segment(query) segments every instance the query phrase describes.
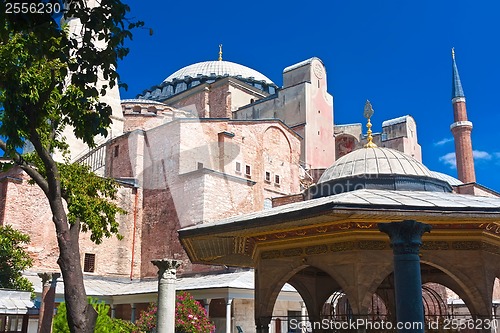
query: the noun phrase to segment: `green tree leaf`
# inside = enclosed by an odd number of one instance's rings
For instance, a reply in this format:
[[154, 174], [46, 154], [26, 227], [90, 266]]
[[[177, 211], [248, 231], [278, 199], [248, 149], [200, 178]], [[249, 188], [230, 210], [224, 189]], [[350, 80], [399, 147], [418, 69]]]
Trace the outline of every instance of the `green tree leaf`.
[[[100, 178], [81, 166], [54, 160], [54, 152], [60, 152], [68, 156], [68, 144], [62, 132], [70, 127], [76, 137], [91, 147], [95, 147], [95, 138], [100, 135], [105, 136], [111, 123], [111, 107], [98, 99], [107, 92], [99, 87], [99, 77], [109, 80], [107, 84], [111, 89], [120, 79], [117, 71], [118, 61], [128, 54], [128, 49], [124, 44], [126, 39], [131, 38], [130, 29], [143, 26], [143, 22], [130, 22], [126, 16], [130, 8], [119, 0], [100, 0], [97, 7], [89, 7], [86, 0], [65, 0], [65, 20], [81, 23], [78, 33], [69, 32], [69, 25], [60, 25], [50, 13], [7, 13], [6, 6], [15, 0], [0, 1], [0, 146], [5, 156], [28, 174], [36, 185], [45, 193], [52, 212], [60, 254], [58, 261], [64, 279], [65, 295], [68, 306], [68, 324], [71, 332], [92, 332], [97, 315], [87, 304], [82, 274], [79, 246], [79, 235], [81, 231], [88, 231], [92, 240], [97, 243], [114, 234], [119, 236], [116, 215], [123, 212], [115, 203], [116, 185], [113, 181]], [[33, 153], [21, 156], [19, 151], [28, 140], [33, 146]], [[47, 1], [33, 0], [34, 3], [42, 4]]]
[[8, 226], [0, 226], [0, 288], [30, 291], [34, 292], [32, 283], [27, 279], [22, 276], [22, 272], [32, 266], [32, 260], [24, 246], [29, 243], [30, 239], [29, 236], [18, 231], [7, 225]]

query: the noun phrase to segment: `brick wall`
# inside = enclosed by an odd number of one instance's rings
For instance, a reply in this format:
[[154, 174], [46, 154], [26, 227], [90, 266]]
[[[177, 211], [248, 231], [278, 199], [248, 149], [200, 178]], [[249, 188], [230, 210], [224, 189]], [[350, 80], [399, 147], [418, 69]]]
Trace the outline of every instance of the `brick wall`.
[[[3, 217], [1, 224], [10, 225], [14, 228], [29, 235], [31, 239], [27, 249], [33, 259], [33, 269], [38, 271], [47, 270], [59, 270], [57, 263], [59, 253], [54, 225], [52, 221], [52, 214], [45, 195], [38, 186], [28, 184], [29, 177], [20, 169], [16, 168], [8, 172], [10, 179], [5, 177], [2, 185], [7, 189], [1, 193], [5, 205], [2, 213]], [[119, 240], [115, 237], [105, 238], [100, 246], [95, 244], [90, 240], [90, 233], [82, 233], [80, 239], [80, 249], [82, 264], [85, 253], [95, 254], [96, 262], [95, 274], [106, 275], [121, 275], [126, 276], [130, 274], [133, 233], [133, 206], [135, 202], [135, 195], [132, 188], [120, 187], [118, 195], [118, 201], [121, 207], [131, 213], [118, 216], [119, 228], [119, 233], [124, 236], [123, 240]], [[136, 254], [141, 240], [136, 238]], [[136, 266], [140, 261], [140, 256], [136, 255]], [[138, 270], [133, 276], [138, 276]], [[138, 211], [138, 216], [142, 213]]]
[[[144, 149], [144, 165], [142, 169], [144, 192], [143, 210], [142, 248], [141, 253], [142, 261], [141, 276], [155, 276], [156, 268], [150, 263], [151, 259], [170, 257], [184, 260], [179, 273], [218, 269], [206, 266], [191, 265], [178, 239], [177, 230], [186, 226], [252, 211], [262, 209], [264, 197], [269, 190], [265, 188], [271, 186], [276, 195], [281, 194], [295, 193], [299, 191], [298, 177], [299, 139], [276, 122], [201, 121], [185, 120], [164, 125], [146, 133], [147, 148]], [[274, 184], [266, 184], [264, 180], [264, 156], [269, 167], [274, 165], [274, 171], [279, 173], [282, 178], [280, 186], [276, 189]], [[251, 168], [250, 176], [245, 175], [245, 168], [248, 164]], [[237, 172], [235, 168], [235, 162], [241, 163], [241, 171]], [[221, 138], [221, 132], [228, 133]]]
[[304, 196], [301, 192], [300, 194], [294, 194], [286, 196], [278, 197], [272, 199], [272, 207], [276, 207], [292, 203], [304, 201]]

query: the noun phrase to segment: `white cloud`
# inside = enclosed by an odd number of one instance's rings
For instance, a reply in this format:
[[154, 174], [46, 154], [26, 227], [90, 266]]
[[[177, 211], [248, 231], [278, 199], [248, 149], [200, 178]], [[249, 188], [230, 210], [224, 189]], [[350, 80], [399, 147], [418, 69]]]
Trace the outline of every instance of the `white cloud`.
[[434, 146], [441, 146], [453, 141], [454, 139], [451, 137], [447, 137], [449, 138], [444, 138], [439, 141], [434, 143]]
[[[484, 151], [474, 150], [473, 151], [473, 156], [474, 160], [478, 161], [482, 160], [483, 161], [489, 161], [493, 159], [495, 157], [496, 159], [500, 159], [500, 152], [490, 153]], [[439, 161], [449, 166], [450, 168], [455, 169], [456, 167], [456, 156], [454, 152], [451, 152], [439, 157]]]
[[439, 157], [439, 161], [440, 161], [449, 166], [450, 168], [455, 169], [456, 167], [456, 157], [454, 152], [451, 152]]
[[492, 159], [492, 155], [490, 153], [483, 151], [473, 150], [473, 158], [476, 160], [490, 160]]

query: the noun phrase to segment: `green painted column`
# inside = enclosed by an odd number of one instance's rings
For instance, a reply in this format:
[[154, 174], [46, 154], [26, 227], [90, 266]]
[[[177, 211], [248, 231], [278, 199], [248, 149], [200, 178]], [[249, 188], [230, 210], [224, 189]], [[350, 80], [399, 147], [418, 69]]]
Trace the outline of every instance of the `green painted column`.
[[395, 295], [397, 325], [402, 325], [398, 328], [398, 332], [424, 333], [424, 315], [422, 295], [422, 285], [420, 265], [419, 250], [422, 244], [422, 236], [424, 232], [430, 232], [432, 226], [412, 220], [406, 220], [401, 222], [383, 223], [379, 223], [379, 230], [389, 235], [394, 256], [394, 273]]

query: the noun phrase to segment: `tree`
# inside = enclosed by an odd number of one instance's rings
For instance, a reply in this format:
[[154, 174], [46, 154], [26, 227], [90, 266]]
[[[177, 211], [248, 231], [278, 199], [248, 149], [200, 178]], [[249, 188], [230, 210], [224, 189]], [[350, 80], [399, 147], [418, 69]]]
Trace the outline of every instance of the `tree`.
[[[215, 332], [215, 326], [209, 319], [208, 314], [201, 304], [197, 301], [187, 292], [182, 291], [176, 296], [175, 325], [175, 332], [180, 333], [208, 333]], [[157, 317], [157, 304], [150, 304], [147, 310], [141, 312], [139, 319], [136, 323], [137, 329], [134, 333], [145, 332], [155, 332]]]
[[[86, 0], [69, 0], [64, 10], [66, 19], [77, 20], [81, 23], [81, 33], [71, 35], [66, 25], [59, 25], [58, 18], [54, 17], [55, 5], [49, 1], [35, 0], [21, 2], [7, 0], [0, 2], [0, 139], [0, 147], [13, 163], [24, 170], [47, 197], [51, 210], [59, 248], [58, 262], [64, 279], [65, 297], [68, 313], [68, 321], [71, 332], [93, 332], [97, 312], [88, 303], [84, 288], [79, 249], [79, 236], [81, 231], [89, 231], [94, 242], [98, 243], [118, 232], [116, 214], [123, 211], [113, 202], [117, 189], [113, 181], [97, 177], [84, 166], [57, 162], [53, 157], [55, 152], [68, 153], [68, 146], [62, 133], [65, 128], [72, 128], [75, 136], [91, 147], [95, 146], [96, 135], [107, 135], [107, 129], [111, 123], [111, 107], [99, 101], [99, 97], [105, 94], [108, 87], [113, 87], [119, 79], [116, 70], [118, 63], [128, 52], [123, 42], [131, 36], [131, 29], [142, 25], [142, 22], [130, 23], [125, 16], [131, 9], [119, 0], [100, 0], [98, 7], [88, 8]], [[34, 153], [20, 156], [19, 150], [27, 140], [34, 146]], [[99, 89], [97, 83], [100, 77], [110, 82]]]
[[[119, 319], [109, 317], [110, 307], [103, 302], [99, 302], [98, 300], [90, 298], [89, 302], [97, 312], [97, 318], [94, 333], [120, 333], [133, 332], [136, 326], [133, 323]], [[66, 304], [63, 302], [58, 306], [56, 314], [53, 321], [53, 333], [66, 333], [70, 332], [68, 325]]]
[[22, 271], [32, 266], [32, 260], [24, 248], [22, 244], [28, 244], [30, 240], [29, 236], [18, 231], [9, 226], [0, 226], [0, 288], [14, 289], [19, 290], [34, 291], [33, 287], [30, 281], [22, 276]]

